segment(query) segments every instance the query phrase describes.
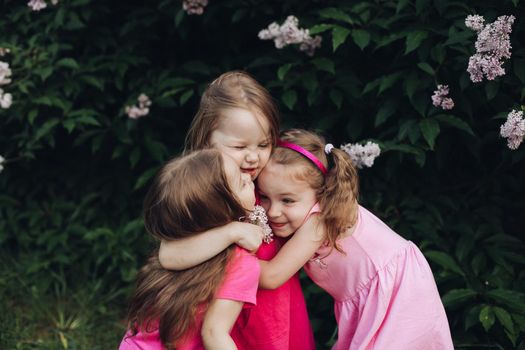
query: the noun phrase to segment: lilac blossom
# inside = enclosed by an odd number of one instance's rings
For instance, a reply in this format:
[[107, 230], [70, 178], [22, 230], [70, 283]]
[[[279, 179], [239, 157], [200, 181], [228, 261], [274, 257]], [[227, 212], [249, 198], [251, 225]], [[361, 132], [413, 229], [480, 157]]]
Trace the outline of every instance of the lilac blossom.
[[370, 141], [368, 141], [364, 146], [358, 143], [354, 144], [349, 143], [341, 145], [341, 149], [349, 154], [352, 160], [356, 167], [360, 169], [364, 167], [364, 166], [369, 167], [373, 165], [375, 158], [379, 156], [381, 151], [379, 145]]
[[315, 49], [321, 47], [322, 38], [319, 36], [311, 37], [308, 29], [302, 29], [298, 27], [299, 22], [296, 16], [288, 16], [284, 23], [280, 25], [274, 22], [269, 25], [267, 29], [263, 29], [258, 33], [258, 37], [262, 40], [273, 40], [276, 48], [280, 49], [288, 45], [295, 44], [300, 44], [299, 50], [304, 51], [308, 56], [313, 56], [315, 52]]
[[266, 243], [270, 243], [273, 239], [273, 233], [271, 228], [268, 223], [268, 219], [264, 208], [259, 205], [255, 205], [254, 209], [248, 217], [248, 221], [252, 224], [260, 226], [263, 230], [263, 241]]
[[10, 68], [8, 63], [0, 61], [0, 86], [3, 85], [9, 84], [11, 81], [12, 80], [8, 78], [11, 76], [12, 72]]
[[10, 107], [12, 103], [12, 95], [9, 93], [4, 93], [4, 90], [0, 88], [0, 108], [5, 109], [11, 108]]
[[483, 21], [483, 17], [479, 16], [468, 16], [465, 22], [468, 27], [474, 30], [478, 33], [477, 39], [475, 45], [476, 49], [476, 53], [470, 57], [467, 70], [470, 75], [471, 81], [476, 82], [481, 82], [485, 76], [489, 80], [494, 80], [496, 77], [505, 75], [505, 70], [502, 66], [505, 59], [511, 58], [511, 51], [510, 34], [512, 30], [511, 27], [516, 17], [512, 16], [499, 16], [495, 22], [482, 26]]
[[205, 8], [208, 4], [208, 0], [183, 0], [182, 6], [184, 11], [189, 15], [202, 15], [204, 11], [204, 6]]
[[507, 121], [501, 126], [500, 131], [500, 135], [505, 138], [507, 138], [508, 147], [513, 150], [517, 149], [523, 140], [525, 135], [525, 121], [523, 118], [523, 111], [512, 110], [508, 115]]
[[481, 31], [483, 29], [485, 20], [483, 16], [477, 15], [469, 15], [465, 20], [465, 24], [467, 28], [471, 29], [477, 32]]
[[146, 116], [149, 112], [149, 106], [151, 105], [151, 101], [148, 96], [143, 93], [142, 92], [137, 99], [138, 103], [138, 105], [128, 106], [125, 107], [125, 111], [128, 115], [129, 118], [133, 119], [137, 119], [141, 117]]
[[451, 97], [447, 97], [449, 93], [449, 89], [448, 85], [437, 85], [437, 90], [434, 91], [434, 93], [431, 98], [432, 98], [433, 105], [437, 107], [440, 107], [445, 110], [449, 110], [453, 108], [454, 106], [454, 102]]
[[31, 8], [34, 11], [39, 11], [46, 8], [47, 6], [46, 2], [43, 0], [30, 0], [27, 4], [27, 6]]

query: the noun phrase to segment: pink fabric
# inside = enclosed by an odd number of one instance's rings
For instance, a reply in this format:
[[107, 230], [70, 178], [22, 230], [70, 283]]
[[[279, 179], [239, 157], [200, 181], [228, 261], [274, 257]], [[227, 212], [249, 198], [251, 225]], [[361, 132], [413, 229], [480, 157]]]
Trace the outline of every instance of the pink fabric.
[[[257, 293], [257, 306], [241, 314], [234, 327], [231, 334], [239, 350], [273, 350], [300, 349], [310, 350], [315, 349], [315, 344], [298, 275], [296, 274], [279, 288], [273, 290], [259, 289]], [[259, 259], [270, 260], [276, 255], [282, 244], [281, 239], [277, 238], [269, 244], [263, 243], [256, 254]]]
[[318, 158], [312, 153], [300, 146], [296, 144], [289, 142], [283, 141], [279, 141], [277, 145], [280, 147], [287, 148], [295, 151], [299, 153], [308, 159], [317, 166], [320, 171], [325, 175], [327, 174], [327, 170], [326, 168]]
[[[366, 209], [360, 207], [356, 229], [353, 234], [339, 240], [338, 243], [346, 254], [341, 253], [326, 246], [321, 247], [304, 268], [313, 281], [328, 292], [334, 299], [335, 314], [338, 325], [338, 339], [332, 350], [369, 350], [373, 349], [410, 350], [434, 350], [453, 349], [448, 322], [430, 267], [420, 250], [411, 242], [402, 238]], [[314, 207], [312, 211], [319, 210]]]
[[[215, 298], [240, 301], [245, 303], [241, 315], [249, 311], [256, 302], [256, 296], [260, 272], [260, 267], [257, 258], [242, 248], [236, 247], [233, 258], [228, 266], [224, 280], [216, 294]], [[130, 336], [129, 331], [124, 337], [120, 345], [119, 350], [163, 350], [158, 331], [155, 331], [150, 333], [140, 332], [134, 336]], [[199, 331], [202, 325], [202, 319], [198, 319], [196, 329], [189, 332], [186, 340], [181, 344], [177, 345], [177, 350], [199, 350], [204, 349]]]

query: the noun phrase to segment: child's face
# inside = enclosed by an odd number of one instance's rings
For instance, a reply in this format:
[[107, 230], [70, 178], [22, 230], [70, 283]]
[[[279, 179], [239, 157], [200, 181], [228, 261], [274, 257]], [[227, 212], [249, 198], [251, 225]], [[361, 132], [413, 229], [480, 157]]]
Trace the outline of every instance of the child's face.
[[270, 225], [275, 235], [281, 237], [287, 237], [294, 233], [304, 222], [306, 216], [317, 201], [315, 192], [307, 182], [295, 179], [291, 176], [289, 167], [288, 170], [284, 165], [276, 164], [270, 161], [261, 173], [258, 179], [258, 187], [260, 194], [261, 204], [266, 211]]
[[211, 133], [210, 140], [210, 144], [218, 150], [234, 159], [237, 165], [243, 173], [249, 174], [252, 180], [256, 178], [267, 163], [271, 152], [270, 126], [268, 120], [261, 116], [256, 115], [250, 110], [238, 108], [231, 108], [223, 111], [218, 127]]
[[250, 211], [254, 209], [255, 201], [256, 201], [255, 197], [254, 184], [249, 175], [241, 172], [239, 168], [234, 159], [224, 154], [223, 158], [225, 174], [228, 181], [229, 186], [232, 191], [237, 198], [239, 202], [246, 210]]

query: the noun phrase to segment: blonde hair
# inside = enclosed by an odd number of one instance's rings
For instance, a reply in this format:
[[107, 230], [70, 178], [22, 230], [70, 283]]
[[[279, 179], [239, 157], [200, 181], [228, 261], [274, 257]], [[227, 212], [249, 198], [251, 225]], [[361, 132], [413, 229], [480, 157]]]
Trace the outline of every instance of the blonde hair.
[[300, 129], [292, 129], [281, 133], [281, 140], [293, 143], [301, 147], [315, 155], [328, 171], [326, 175], [311, 161], [296, 151], [287, 148], [277, 147], [271, 157], [271, 161], [277, 164], [295, 167], [290, 170], [293, 177], [298, 180], [307, 182], [316, 192], [316, 197], [322, 210], [321, 217], [325, 226], [326, 240], [329, 246], [333, 247], [342, 252], [336, 241], [347, 229], [356, 223], [358, 207], [358, 178], [357, 171], [348, 154], [340, 149], [333, 148], [329, 155], [325, 155], [325, 140], [315, 133]]
[[247, 73], [242, 71], [230, 71], [221, 75], [209, 84], [201, 97], [199, 108], [192, 122], [185, 141], [185, 152], [212, 147], [209, 143], [212, 132], [218, 127], [220, 119], [223, 115], [224, 110], [234, 108], [240, 108], [249, 110], [267, 119], [270, 127], [270, 135], [273, 147], [278, 139], [279, 127], [279, 117], [278, 110], [272, 98], [266, 89]]
[[[224, 225], [245, 215], [245, 211], [230, 188], [224, 170], [222, 154], [214, 149], [198, 151], [169, 161], [161, 168], [147, 194], [144, 203], [144, 219], [146, 230], [157, 239], [172, 240], [192, 236], [218, 226]], [[162, 343], [166, 348], [171, 349], [188, 335], [188, 331], [194, 329], [198, 313], [203, 312], [212, 299], [223, 278], [233, 247], [231, 246], [216, 256], [192, 268], [181, 271], [173, 271], [162, 268], [156, 250], [138, 273], [136, 288], [130, 300], [128, 314], [128, 327], [134, 336], [139, 330], [149, 332], [158, 328]]]

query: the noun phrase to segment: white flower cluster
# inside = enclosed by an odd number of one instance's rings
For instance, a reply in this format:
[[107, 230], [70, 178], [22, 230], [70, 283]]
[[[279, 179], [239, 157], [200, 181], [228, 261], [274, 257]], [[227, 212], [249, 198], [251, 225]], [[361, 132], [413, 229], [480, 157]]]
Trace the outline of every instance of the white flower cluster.
[[523, 111], [512, 110], [508, 115], [507, 121], [501, 126], [500, 131], [500, 135], [505, 138], [507, 138], [507, 144], [510, 149], [515, 150], [517, 149], [524, 139], [525, 135], [525, 121], [523, 118]]
[[298, 27], [299, 21], [295, 16], [288, 16], [284, 23], [280, 25], [274, 22], [269, 25], [267, 29], [263, 29], [258, 33], [258, 37], [262, 40], [274, 40], [276, 48], [280, 49], [291, 44], [300, 44], [299, 50], [306, 52], [306, 55], [313, 56], [315, 52], [315, 49], [321, 47], [322, 37], [320, 36], [311, 37], [308, 29], [301, 29]]
[[273, 233], [268, 223], [268, 219], [265, 211], [263, 207], [259, 205], [256, 205], [253, 210], [248, 217], [248, 221], [253, 224], [260, 226], [263, 230], [263, 241], [266, 243], [270, 243], [273, 239]]
[[202, 15], [204, 11], [204, 6], [205, 8], [208, 4], [208, 0], [183, 0], [182, 6], [184, 11], [189, 15]]
[[510, 35], [515, 18], [514, 16], [499, 16], [495, 22], [484, 25], [484, 17], [477, 15], [469, 15], [465, 21], [465, 25], [469, 28], [477, 32], [477, 39], [475, 45], [476, 53], [470, 57], [467, 70], [470, 76], [472, 82], [480, 82], [485, 78], [488, 80], [493, 80], [497, 77], [505, 75], [505, 70], [503, 67], [504, 60], [511, 58], [511, 50]]
[[3, 158], [0, 154], [0, 171], [1, 173], [4, 168], [3, 164], [5, 160], [4, 157]]
[[341, 149], [349, 154], [356, 167], [360, 169], [364, 167], [364, 166], [369, 167], [373, 165], [375, 158], [379, 156], [381, 152], [378, 144], [368, 141], [364, 146], [358, 143], [354, 144], [349, 143], [347, 144], [341, 145]]
[[431, 98], [433, 102], [433, 106], [440, 107], [445, 110], [449, 110], [453, 108], [454, 106], [454, 102], [452, 98], [448, 97], [449, 92], [449, 88], [448, 85], [443, 85], [439, 84], [441, 85], [437, 85], [437, 89], [434, 92], [432, 97]]
[[6, 48], [0, 47], [0, 57], [2, 57], [8, 54], [9, 52], [10, 54], [10, 49], [8, 48]]
[[[46, 8], [47, 6], [47, 4], [45, 0], [30, 0], [27, 4], [32, 10], [33, 11], [39, 11]], [[58, 0], [50, 0], [51, 4], [56, 5], [58, 2]]]
[[149, 106], [151, 105], [151, 101], [148, 96], [143, 93], [142, 92], [137, 99], [138, 101], [138, 105], [128, 106], [125, 107], [125, 111], [130, 119], [137, 119], [141, 117], [146, 116], [149, 112]]
[[[0, 61], [0, 86], [5, 85], [11, 83], [11, 79], [10, 79], [12, 72], [10, 68], [8, 63]], [[12, 95], [9, 93], [4, 93], [4, 89], [0, 88], [0, 108], [7, 109], [11, 106], [12, 102]], [[8, 50], [7, 48], [3, 50]]]

